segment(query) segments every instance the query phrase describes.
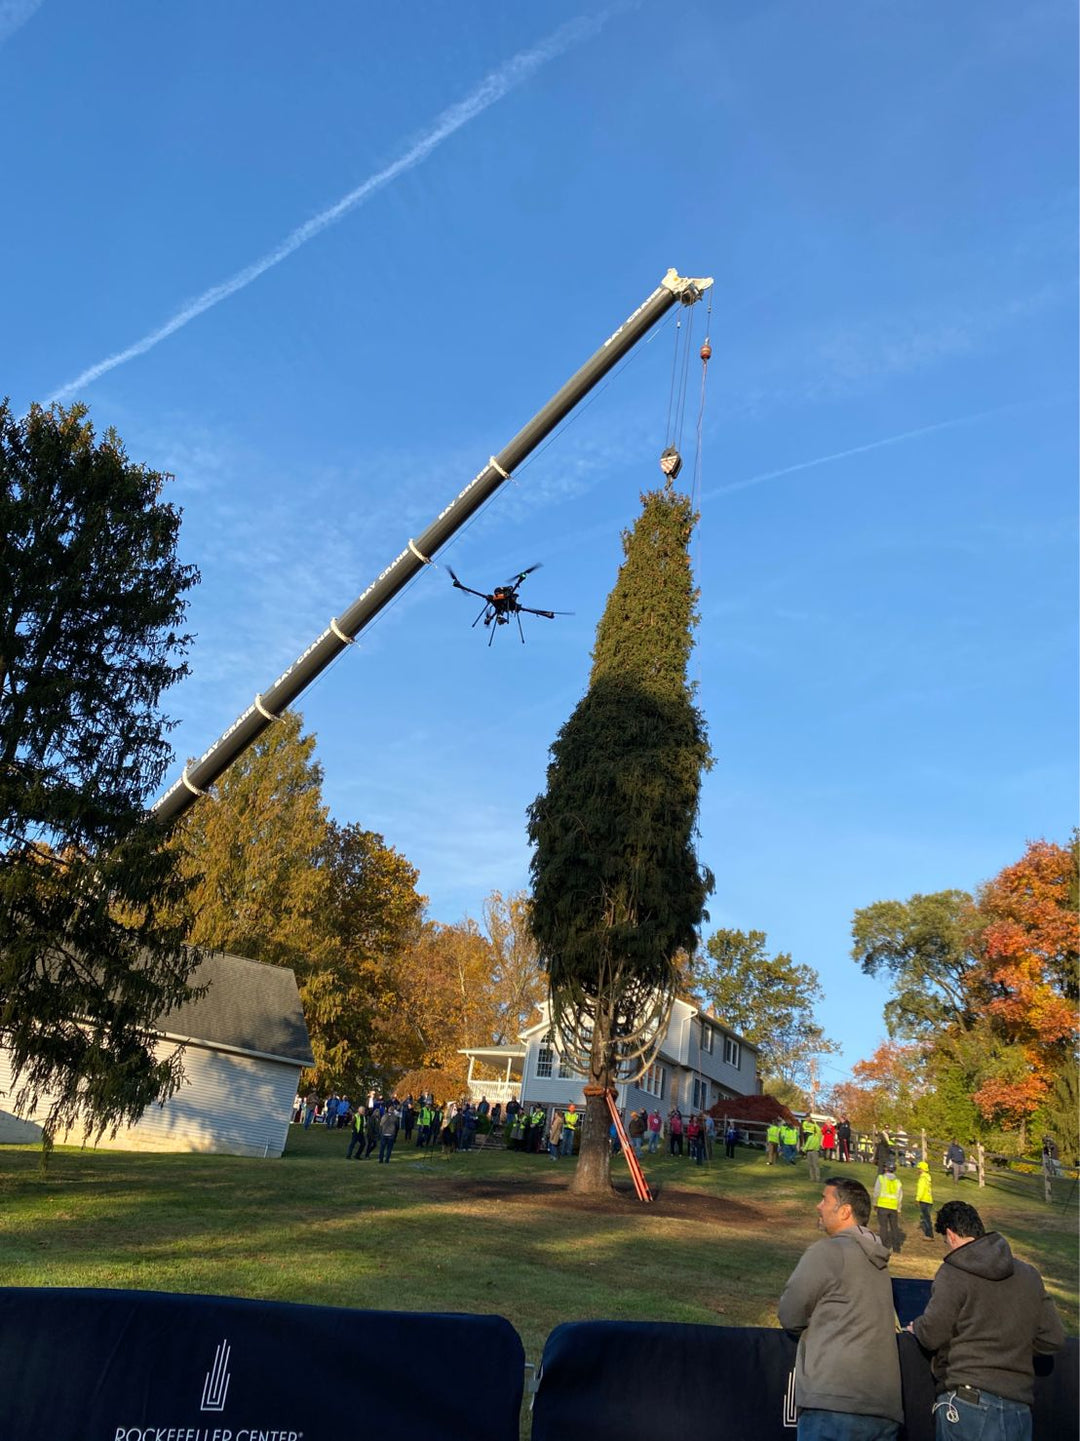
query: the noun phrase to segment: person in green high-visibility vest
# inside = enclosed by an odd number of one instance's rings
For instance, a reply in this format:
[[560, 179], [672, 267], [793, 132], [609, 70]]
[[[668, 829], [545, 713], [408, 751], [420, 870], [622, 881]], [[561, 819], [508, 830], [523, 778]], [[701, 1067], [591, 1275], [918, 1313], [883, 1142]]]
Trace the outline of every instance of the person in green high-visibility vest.
[[575, 1103], [571, 1102], [567, 1107], [564, 1117], [564, 1126], [561, 1137], [562, 1155], [567, 1156], [572, 1156], [574, 1151], [574, 1142], [581, 1115], [577, 1110]]
[[775, 1164], [778, 1157], [781, 1134], [780, 1124], [775, 1120], [766, 1127], [766, 1163], [770, 1166]]
[[808, 1164], [808, 1173], [810, 1180], [820, 1182], [820, 1169], [819, 1165], [822, 1137], [822, 1131], [819, 1124], [808, 1117], [803, 1124], [803, 1148]]
[[796, 1125], [786, 1121], [780, 1128], [780, 1142], [784, 1161], [794, 1166], [797, 1161], [798, 1139], [799, 1133]]
[[899, 1218], [903, 1197], [903, 1188], [895, 1173], [895, 1162], [890, 1162], [883, 1173], [876, 1180], [872, 1196], [877, 1212], [881, 1241], [889, 1250], [899, 1254], [901, 1250], [902, 1240], [899, 1228]]
[[933, 1204], [932, 1183], [928, 1163], [924, 1160], [919, 1160], [917, 1168], [918, 1172], [916, 1198], [920, 1213], [920, 1224], [924, 1238], [932, 1241], [934, 1237], [931, 1210]]

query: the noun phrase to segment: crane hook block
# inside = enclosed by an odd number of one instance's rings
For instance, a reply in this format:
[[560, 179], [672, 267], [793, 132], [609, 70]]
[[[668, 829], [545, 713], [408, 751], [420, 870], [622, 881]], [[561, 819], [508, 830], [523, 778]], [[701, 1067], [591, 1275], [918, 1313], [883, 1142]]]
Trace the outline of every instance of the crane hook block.
[[707, 339], [700, 349], [700, 357], [703, 362], [708, 362], [712, 354], [712, 348], [710, 343]]
[[662, 452], [659, 463], [662, 471], [670, 480], [674, 480], [678, 475], [682, 467], [682, 458], [675, 446], [670, 446]]

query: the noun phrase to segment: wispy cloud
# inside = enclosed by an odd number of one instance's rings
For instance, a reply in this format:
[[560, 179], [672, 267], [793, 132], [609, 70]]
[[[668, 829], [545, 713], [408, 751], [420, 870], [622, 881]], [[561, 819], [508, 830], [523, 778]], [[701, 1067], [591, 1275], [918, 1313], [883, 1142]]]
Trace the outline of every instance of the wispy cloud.
[[[594, 16], [580, 17], [563, 25], [535, 47], [517, 54], [491, 74], [463, 100], [443, 111], [426, 131], [395, 160], [297, 228], [269, 252], [228, 279], [191, 300], [162, 325], [128, 347], [91, 366], [53, 392], [48, 402], [63, 399], [110, 371], [148, 351], [210, 309], [245, 288], [331, 226], [362, 205], [394, 181], [426, 160], [440, 145], [547, 64], [599, 31], [611, 13], [606, 11]], [[4, 0], [0, 0], [0, 39], [3, 29]], [[7, 2], [19, 10], [17, 0]]]
[[713, 489], [704, 495], [705, 500], [713, 499], [725, 494], [760, 485], [773, 480], [855, 456], [900, 444], [923, 436], [969, 424], [1014, 408], [1016, 406], [1002, 406], [949, 419], [889, 436], [861, 445], [834, 452], [763, 473]]
[[0, 0], [0, 45], [4, 42], [28, 21], [40, 7], [44, 0]]

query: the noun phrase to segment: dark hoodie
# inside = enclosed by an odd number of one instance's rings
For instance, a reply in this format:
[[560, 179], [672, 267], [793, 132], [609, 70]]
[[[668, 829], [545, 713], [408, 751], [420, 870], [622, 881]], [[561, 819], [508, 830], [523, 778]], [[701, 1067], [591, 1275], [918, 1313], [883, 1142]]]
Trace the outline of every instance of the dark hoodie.
[[800, 1409], [815, 1409], [903, 1420], [900, 1371], [896, 1341], [896, 1321], [888, 1268], [889, 1252], [869, 1229], [854, 1226], [810, 1246], [787, 1282], [777, 1310], [782, 1328], [800, 1333], [796, 1365], [796, 1402]]
[[964, 1385], [1030, 1405], [1033, 1397], [1033, 1353], [1052, 1353], [1060, 1348], [1065, 1340], [1062, 1325], [1037, 1269], [1014, 1258], [1006, 1240], [994, 1231], [951, 1250], [936, 1275], [926, 1312], [914, 1321], [912, 1331], [921, 1345], [934, 1352], [933, 1367], [938, 1393]]

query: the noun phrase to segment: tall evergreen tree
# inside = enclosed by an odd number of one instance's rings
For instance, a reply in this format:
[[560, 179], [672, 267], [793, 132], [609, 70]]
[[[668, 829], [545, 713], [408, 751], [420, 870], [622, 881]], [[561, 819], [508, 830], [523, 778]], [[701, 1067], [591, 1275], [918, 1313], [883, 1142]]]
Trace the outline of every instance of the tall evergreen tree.
[[176, 827], [176, 840], [184, 855], [184, 872], [193, 880], [191, 938], [201, 945], [296, 969], [300, 981], [326, 943], [321, 917], [328, 891], [328, 869], [320, 863], [327, 841], [327, 811], [321, 793], [322, 769], [314, 757], [315, 737], [303, 734], [303, 718], [298, 711], [288, 711], [227, 769], [212, 791], [212, 799], [195, 806]]
[[97, 438], [84, 407], [33, 408], [20, 420], [0, 406], [0, 1039], [14, 1063], [17, 1108], [47, 1107], [43, 1145], [77, 1121], [93, 1134], [136, 1120], [148, 1104], [168, 1096], [179, 1083], [179, 1063], [154, 1056], [154, 1020], [192, 994], [187, 982], [198, 956], [185, 947], [183, 925], [165, 920], [183, 901], [176, 857], [144, 812], [172, 757], [159, 704], [162, 693], [186, 673], [185, 593], [199, 577], [176, 559], [180, 513], [161, 499], [165, 477], [131, 462], [113, 431]]
[[531, 926], [548, 968], [553, 1023], [563, 1048], [587, 1076], [595, 1093], [588, 1097], [574, 1191], [599, 1192], [610, 1187], [607, 1110], [603, 1090], [646, 1070], [663, 1035], [678, 982], [677, 953], [694, 948], [713, 876], [698, 864], [694, 849], [701, 774], [710, 762], [705, 726], [686, 677], [697, 614], [688, 547], [695, 519], [689, 499], [669, 484], [642, 496], [642, 513], [623, 538], [624, 560], [597, 631], [589, 689], [552, 744], [546, 791], [529, 808], [533, 890]]

